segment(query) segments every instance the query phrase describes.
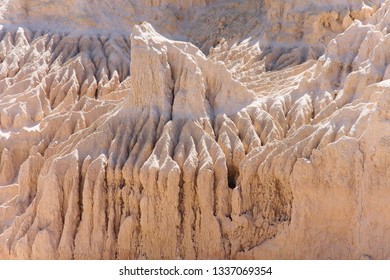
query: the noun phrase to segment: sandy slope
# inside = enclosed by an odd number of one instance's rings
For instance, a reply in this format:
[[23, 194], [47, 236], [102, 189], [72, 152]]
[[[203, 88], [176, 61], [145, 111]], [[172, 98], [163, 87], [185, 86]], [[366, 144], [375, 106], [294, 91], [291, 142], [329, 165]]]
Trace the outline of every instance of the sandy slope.
[[0, 138], [0, 258], [49, 259], [121, 259], [330, 258], [349, 259], [390, 257], [388, 201], [389, 163], [389, 94], [388, 24], [390, 20], [390, 2], [372, 1], [322, 1], [321, 5], [298, 1], [35, 1], [0, 1]]

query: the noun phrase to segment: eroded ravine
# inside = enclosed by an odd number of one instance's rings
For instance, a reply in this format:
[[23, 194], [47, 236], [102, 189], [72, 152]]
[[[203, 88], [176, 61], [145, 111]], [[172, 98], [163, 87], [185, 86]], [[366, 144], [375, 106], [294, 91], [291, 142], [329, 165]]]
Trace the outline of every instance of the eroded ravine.
[[[31, 259], [196, 259], [275, 258], [358, 258], [368, 256], [385, 259], [390, 253], [377, 236], [383, 236], [390, 221], [384, 214], [379, 224], [375, 218], [386, 208], [388, 115], [388, 97], [387, 22], [390, 3], [386, 2], [366, 23], [356, 21], [344, 32], [331, 41], [320, 58], [321, 50], [313, 46], [264, 52], [261, 45], [250, 40], [234, 45], [223, 41], [206, 55], [193, 44], [166, 39], [147, 23], [136, 25], [128, 36], [122, 33], [77, 35], [71, 33], [37, 32], [23, 26], [15, 30], [4, 26], [0, 38], [1, 149], [0, 182], [0, 257]], [[371, 16], [375, 9], [365, 6], [354, 18]]]

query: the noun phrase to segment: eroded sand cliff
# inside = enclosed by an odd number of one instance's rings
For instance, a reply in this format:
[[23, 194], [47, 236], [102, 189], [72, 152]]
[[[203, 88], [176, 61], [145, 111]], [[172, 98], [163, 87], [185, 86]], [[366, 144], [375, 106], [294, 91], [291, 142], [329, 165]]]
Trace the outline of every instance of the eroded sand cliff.
[[274, 258], [278, 259], [333, 258], [339, 259], [390, 258], [389, 170], [390, 162], [390, 66], [389, 43], [390, 1], [323, 1], [319, 4], [308, 1], [122, 1], [14, 1], [0, 0], [0, 259], [216, 259]]

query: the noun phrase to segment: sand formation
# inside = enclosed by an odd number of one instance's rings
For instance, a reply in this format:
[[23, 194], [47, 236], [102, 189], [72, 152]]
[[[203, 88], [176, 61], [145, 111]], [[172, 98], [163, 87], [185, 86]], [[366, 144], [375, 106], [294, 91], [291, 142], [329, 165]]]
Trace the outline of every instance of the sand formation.
[[314, 3], [310, 1], [163, 0], [159, 1], [88, 1], [82, 0], [56, 1], [0, 0], [0, 229], [0, 259], [281, 259], [330, 258], [343, 259], [390, 258], [390, 168], [390, 53], [390, 1], [353, 1], [331, 0]]

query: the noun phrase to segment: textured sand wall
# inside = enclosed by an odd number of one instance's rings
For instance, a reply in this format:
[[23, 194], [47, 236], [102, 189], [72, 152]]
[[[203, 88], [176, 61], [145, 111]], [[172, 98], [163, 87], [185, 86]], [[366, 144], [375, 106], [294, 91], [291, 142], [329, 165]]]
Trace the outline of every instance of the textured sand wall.
[[[1, 1], [0, 62], [0, 259], [135, 259], [334, 258], [349, 259], [390, 257], [388, 203], [389, 91], [388, 27], [390, 3], [328, 1], [320, 5], [297, 1], [172, 1], [116, 1], [86, 4], [90, 1], [36, 1]], [[68, 9], [69, 15], [59, 16], [57, 12], [60, 4]]]

